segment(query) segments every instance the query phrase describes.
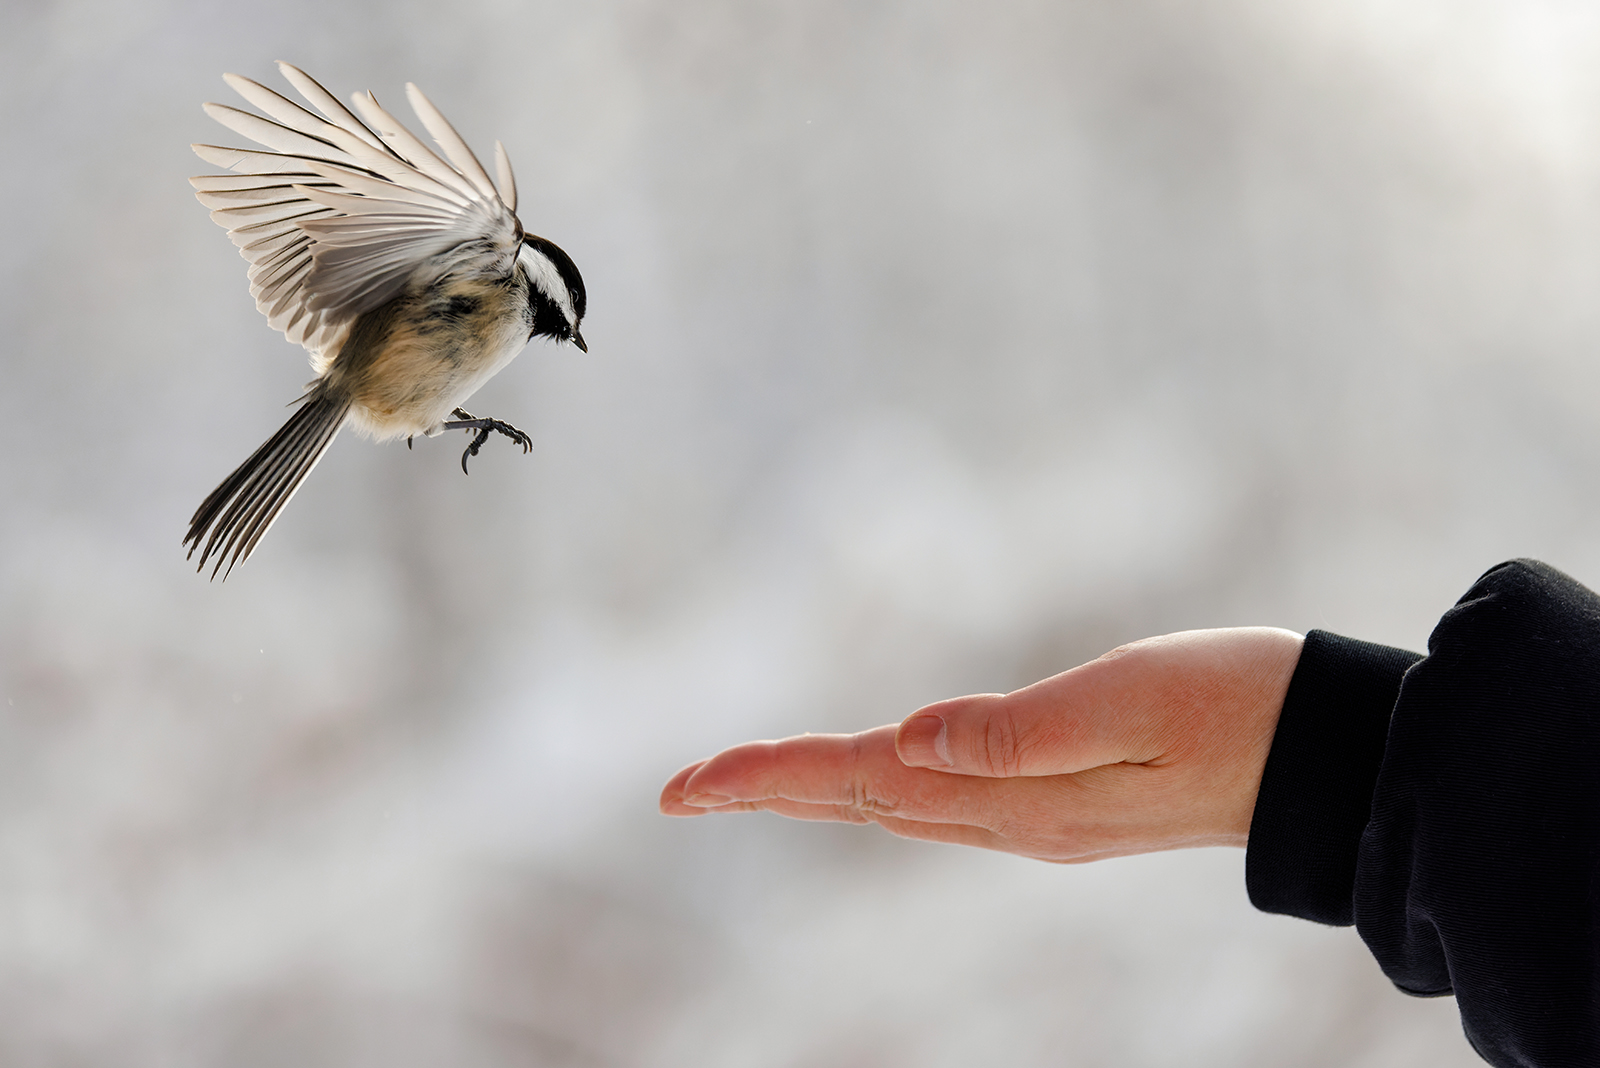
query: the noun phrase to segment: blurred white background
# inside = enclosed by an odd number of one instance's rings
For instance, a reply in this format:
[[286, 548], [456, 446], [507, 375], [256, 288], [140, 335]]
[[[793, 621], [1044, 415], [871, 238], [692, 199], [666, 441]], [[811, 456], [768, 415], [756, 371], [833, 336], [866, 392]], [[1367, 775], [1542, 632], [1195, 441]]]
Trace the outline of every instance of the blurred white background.
[[[1252, 911], [1238, 851], [1200, 851], [1065, 868], [772, 818], [667, 821], [654, 812], [659, 784], [681, 764], [746, 738], [877, 726], [946, 695], [1015, 688], [1147, 633], [1245, 622], [1319, 628], [1421, 649], [1432, 624], [1485, 567], [1524, 554], [1600, 580], [1600, 7], [1562, 0], [1074, 0], [804, 0], [220, 4], [13, 2], [0, 15], [5, 133], [0, 446], [0, 1064], [26, 1066], [1104, 1066], [1471, 1066], [1451, 1000], [1413, 1001], [1392, 991], [1354, 935]], [[503, 138], [519, 171], [525, 222], [572, 253], [590, 286], [589, 354], [536, 345], [471, 403], [533, 433], [531, 458], [496, 440], [463, 479], [456, 435], [406, 449], [341, 438], [249, 564], [215, 584], [186, 568], [178, 542], [198, 501], [282, 421], [310, 372], [251, 305], [243, 260], [190, 194], [191, 141], [238, 142], [200, 113], [229, 69], [277, 85], [274, 58], [299, 63], [341, 95], [371, 87], [400, 113], [403, 82], [416, 80], [481, 152]]]

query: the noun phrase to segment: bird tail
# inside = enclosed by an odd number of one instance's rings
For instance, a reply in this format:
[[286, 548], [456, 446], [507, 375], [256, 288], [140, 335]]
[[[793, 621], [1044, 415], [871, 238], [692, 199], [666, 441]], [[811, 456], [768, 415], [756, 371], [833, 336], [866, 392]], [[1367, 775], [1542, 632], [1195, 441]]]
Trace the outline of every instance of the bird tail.
[[199, 548], [201, 556], [197, 570], [202, 570], [214, 554], [213, 580], [226, 561], [225, 579], [235, 565], [246, 560], [334, 439], [346, 419], [350, 406], [348, 400], [332, 398], [314, 390], [284, 425], [233, 472], [199, 505], [183, 543], [189, 547], [188, 558]]

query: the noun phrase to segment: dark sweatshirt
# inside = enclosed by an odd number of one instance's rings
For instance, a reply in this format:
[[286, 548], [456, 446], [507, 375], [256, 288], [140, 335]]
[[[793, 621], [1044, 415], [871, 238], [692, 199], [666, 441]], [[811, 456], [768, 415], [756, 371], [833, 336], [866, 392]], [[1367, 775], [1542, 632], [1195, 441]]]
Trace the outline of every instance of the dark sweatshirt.
[[1429, 640], [1427, 657], [1312, 630], [1291, 683], [1261, 783], [1247, 853], [1247, 889], [1256, 907], [1328, 924], [1355, 925], [1387, 976], [1403, 991], [1420, 996], [1455, 995], [1467, 1037], [1486, 1060], [1498, 1066], [1600, 1067], [1600, 596], [1548, 565], [1520, 559], [1492, 569], [1442, 618]]

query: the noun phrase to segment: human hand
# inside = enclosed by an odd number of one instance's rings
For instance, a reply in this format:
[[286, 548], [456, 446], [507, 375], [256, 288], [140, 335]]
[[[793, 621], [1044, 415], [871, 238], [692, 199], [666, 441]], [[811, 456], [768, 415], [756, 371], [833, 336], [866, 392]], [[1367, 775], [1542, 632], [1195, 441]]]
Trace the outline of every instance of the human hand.
[[922, 708], [902, 722], [851, 735], [809, 735], [739, 745], [681, 770], [665, 785], [660, 804], [664, 815], [692, 816], [715, 812], [768, 811], [797, 819], [879, 824], [898, 836], [984, 847], [1057, 862], [1079, 862], [1160, 850], [1216, 845], [1245, 846], [1264, 763], [1303, 640], [1298, 634], [1269, 627], [1184, 632], [1146, 639], [1007, 695], [989, 694], [951, 699]]

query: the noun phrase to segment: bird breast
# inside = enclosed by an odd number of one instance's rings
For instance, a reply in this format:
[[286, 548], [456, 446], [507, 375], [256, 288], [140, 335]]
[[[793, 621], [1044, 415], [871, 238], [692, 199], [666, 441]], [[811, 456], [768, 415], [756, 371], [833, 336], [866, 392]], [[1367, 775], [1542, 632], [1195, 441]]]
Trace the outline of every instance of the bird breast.
[[439, 424], [520, 352], [528, 339], [532, 315], [526, 274], [519, 269], [509, 278], [447, 276], [359, 317], [318, 387], [351, 397], [351, 421], [358, 429], [378, 440], [440, 432]]

